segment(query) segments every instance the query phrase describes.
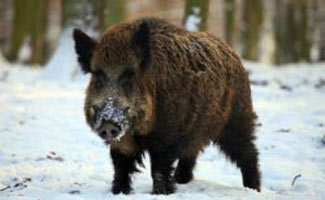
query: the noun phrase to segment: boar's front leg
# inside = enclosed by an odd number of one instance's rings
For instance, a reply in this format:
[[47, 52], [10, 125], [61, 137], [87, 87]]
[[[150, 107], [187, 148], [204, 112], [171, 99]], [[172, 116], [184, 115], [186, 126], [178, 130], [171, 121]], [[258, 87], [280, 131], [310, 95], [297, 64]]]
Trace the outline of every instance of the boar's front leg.
[[128, 195], [132, 189], [130, 185], [131, 185], [131, 177], [132, 173], [138, 171], [136, 167], [137, 163], [143, 166], [142, 160], [143, 150], [138, 146], [133, 137], [129, 135], [124, 135], [120, 141], [115, 141], [110, 144], [110, 152], [112, 160], [114, 167], [114, 179], [112, 185], [112, 193], [115, 194], [123, 193]]
[[165, 150], [160, 150], [157, 148], [153, 148], [149, 149], [149, 152], [151, 160], [151, 173], [153, 181], [153, 188], [152, 193], [155, 194], [170, 194], [174, 192], [175, 190], [175, 184], [173, 178], [171, 174], [173, 169], [172, 165], [175, 160], [176, 160], [176, 156], [174, 152], [170, 148], [166, 147], [167, 148], [162, 148]]
[[131, 170], [135, 162], [135, 158], [129, 156], [124, 154], [118, 150], [112, 149], [111, 150], [111, 157], [113, 162], [114, 168], [114, 179], [112, 185], [112, 193], [115, 194], [123, 193], [125, 194], [129, 194], [131, 190], [131, 185], [130, 187], [131, 180], [130, 173], [131, 175]]

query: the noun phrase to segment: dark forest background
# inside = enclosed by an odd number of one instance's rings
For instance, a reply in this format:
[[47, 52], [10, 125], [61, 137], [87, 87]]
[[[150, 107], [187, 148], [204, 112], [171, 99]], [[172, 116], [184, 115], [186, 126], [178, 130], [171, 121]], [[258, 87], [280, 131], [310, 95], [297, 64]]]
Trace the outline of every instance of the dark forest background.
[[62, 32], [75, 27], [81, 28], [95, 36], [111, 25], [122, 21], [135, 19], [144, 16], [156, 16], [165, 18], [179, 25], [185, 26], [189, 17], [195, 15], [200, 19], [198, 26], [199, 30], [211, 32], [225, 39], [227, 43], [234, 47], [244, 59], [254, 61], [275, 64], [279, 64], [303, 62], [319, 62], [325, 60], [325, 0], [320, 0], [1, 0], [0, 9], [0, 48], [3, 55], [9, 62], [20, 62], [34, 66], [45, 66], [57, 48], [58, 42]]

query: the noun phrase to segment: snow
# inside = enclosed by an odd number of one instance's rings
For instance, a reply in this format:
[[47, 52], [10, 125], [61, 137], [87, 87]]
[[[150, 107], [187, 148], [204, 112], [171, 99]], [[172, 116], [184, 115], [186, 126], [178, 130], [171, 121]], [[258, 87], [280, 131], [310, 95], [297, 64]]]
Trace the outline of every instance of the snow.
[[198, 7], [193, 7], [192, 10], [193, 14], [189, 15], [186, 20], [185, 26], [188, 31], [198, 31], [199, 29], [199, 25], [201, 21], [201, 19], [199, 15], [200, 11], [200, 8]]
[[49, 80], [58, 81], [56, 80], [65, 81], [70, 80], [74, 78], [80, 71], [78, 67], [78, 62], [77, 64], [76, 56], [74, 48], [74, 43], [72, 39], [71, 38], [72, 34], [72, 30], [71, 28], [67, 28], [60, 34], [62, 34], [59, 40], [58, 47], [58, 48], [55, 52], [52, 58], [47, 65], [45, 70], [41, 73], [40, 74], [40, 79], [45, 80]]
[[[262, 193], [242, 187], [240, 171], [232, 164], [213, 146], [208, 146], [200, 156], [194, 173], [195, 177], [191, 183], [184, 185], [177, 185], [177, 193], [167, 196], [150, 194], [152, 185], [148, 155], [145, 161], [146, 168], [142, 169], [142, 173], [135, 174], [133, 178], [133, 192], [129, 195], [114, 195], [110, 192], [113, 170], [108, 149], [98, 136], [94, 134], [86, 124], [83, 114], [84, 91], [89, 77], [77, 74], [71, 79], [71, 75], [75, 69], [75, 57], [71, 53], [55, 55], [53, 61], [43, 70], [10, 65], [0, 58], [0, 200], [81, 200], [90, 199], [94, 200], [113, 199], [167, 199], [174, 200], [185, 199], [206, 200], [219, 199], [223, 200], [242, 199], [308, 199], [325, 200], [325, 64], [303, 64], [275, 67], [246, 62], [244, 63], [250, 74], [254, 105], [259, 117], [256, 143], [260, 153], [260, 165], [262, 173]], [[61, 52], [66, 52], [63, 46]]]

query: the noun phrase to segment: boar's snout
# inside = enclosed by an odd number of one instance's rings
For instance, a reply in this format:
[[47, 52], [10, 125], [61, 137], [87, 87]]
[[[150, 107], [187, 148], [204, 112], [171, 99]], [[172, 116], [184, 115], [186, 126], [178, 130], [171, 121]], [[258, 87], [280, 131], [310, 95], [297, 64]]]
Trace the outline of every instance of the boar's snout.
[[98, 134], [100, 137], [106, 141], [110, 141], [113, 140], [118, 137], [121, 133], [121, 127], [112, 123], [108, 122], [105, 122], [102, 127], [99, 129]]
[[128, 131], [129, 127], [129, 121], [127, 117], [128, 108], [126, 107], [121, 108], [121, 106], [117, 106], [114, 102], [112, 98], [108, 98], [100, 108], [93, 106], [89, 108], [91, 113], [92, 113], [93, 117], [92, 123], [90, 123], [91, 126], [94, 131], [103, 139], [107, 142], [110, 142], [114, 140], [118, 140]]

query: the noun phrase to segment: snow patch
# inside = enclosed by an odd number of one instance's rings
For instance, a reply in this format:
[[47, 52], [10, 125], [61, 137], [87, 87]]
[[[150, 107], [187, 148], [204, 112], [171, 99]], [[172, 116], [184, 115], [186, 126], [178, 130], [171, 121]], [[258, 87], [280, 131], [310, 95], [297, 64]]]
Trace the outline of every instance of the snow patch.
[[72, 38], [72, 28], [68, 28], [63, 31], [58, 43], [58, 48], [52, 58], [47, 65], [40, 75], [40, 80], [66, 82], [77, 78], [85, 80], [86, 76], [83, 75], [77, 62], [77, 56], [75, 52], [73, 39]]
[[[42, 77], [44, 71], [10, 65], [0, 58], [0, 196], [0, 200], [11, 200], [48, 199], [59, 200], [68, 199], [72, 200], [89, 199], [97, 200], [112, 199], [131, 199], [140, 200], [147, 199], [194, 200], [199, 199], [203, 200], [259, 199], [277, 200], [302, 199], [325, 200], [325, 150], [324, 146], [325, 122], [325, 94], [325, 63], [315, 64], [295, 64], [278, 67], [267, 66], [248, 62], [244, 63], [250, 75], [254, 107], [258, 116], [257, 138], [256, 143], [259, 154], [262, 177], [262, 192], [258, 193], [243, 187], [240, 171], [223, 156], [215, 146], [211, 145], [200, 155], [194, 173], [194, 181], [185, 185], [177, 185], [177, 193], [167, 196], [150, 194], [152, 184], [149, 159], [144, 160], [146, 168], [133, 176], [133, 193], [129, 195], [114, 195], [110, 192], [111, 184], [114, 173], [112, 163], [109, 157], [109, 151], [100, 138], [93, 134], [85, 122], [83, 111], [86, 82], [73, 80], [69, 78], [63, 79], [58, 83], [54, 77], [48, 79]], [[115, 121], [125, 121], [120, 113], [115, 117], [110, 103], [101, 118], [106, 119], [114, 118]], [[52, 72], [70, 78], [70, 70], [63, 72], [55, 72], [54, 67]], [[62, 60], [62, 62], [54, 61], [61, 67], [72, 60]], [[76, 56], [64, 58], [71, 59], [75, 62]]]
[[200, 16], [199, 18], [200, 8], [198, 7], [193, 7], [192, 10], [193, 14], [189, 15], [186, 20], [185, 26], [188, 31], [198, 31], [199, 29], [199, 27], [201, 20]]

